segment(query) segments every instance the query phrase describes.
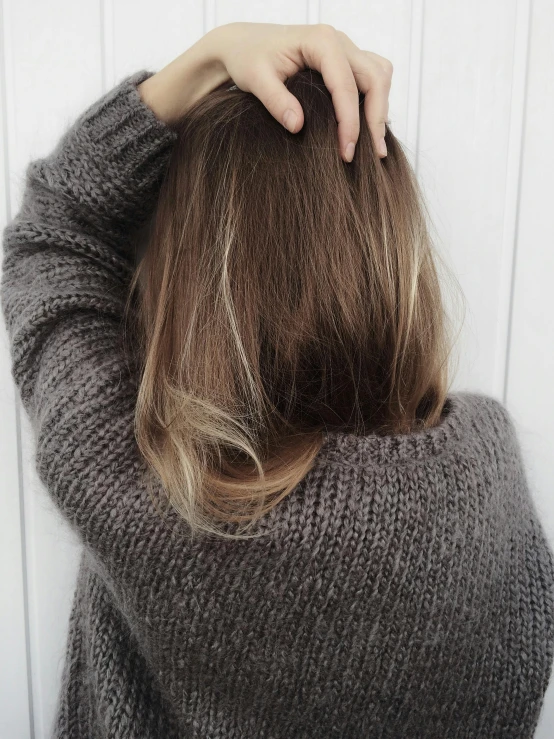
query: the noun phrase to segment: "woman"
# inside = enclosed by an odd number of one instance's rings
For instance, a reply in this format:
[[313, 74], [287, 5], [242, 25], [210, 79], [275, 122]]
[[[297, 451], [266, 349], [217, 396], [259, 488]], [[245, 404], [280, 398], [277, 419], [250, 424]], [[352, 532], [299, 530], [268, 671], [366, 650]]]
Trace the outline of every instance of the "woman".
[[416, 181], [399, 144], [386, 124], [392, 65], [329, 26], [283, 26], [236, 23], [214, 29], [156, 75], [143, 69], [123, 80], [82, 114], [48, 157], [29, 163], [22, 208], [5, 230], [1, 302], [11, 342], [13, 375], [36, 433], [36, 462], [41, 480], [84, 543], [71, 621], [54, 737], [272, 737], [430, 737], [533, 737], [554, 655], [554, 559], [529, 491], [514, 423], [498, 400], [476, 393], [449, 393], [446, 369], [449, 350], [438, 280]]

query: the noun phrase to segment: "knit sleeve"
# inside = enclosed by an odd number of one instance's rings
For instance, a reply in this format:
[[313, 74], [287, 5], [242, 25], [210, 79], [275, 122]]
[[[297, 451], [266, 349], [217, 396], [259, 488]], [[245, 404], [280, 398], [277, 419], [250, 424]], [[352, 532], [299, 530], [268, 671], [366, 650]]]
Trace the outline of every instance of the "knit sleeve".
[[[123, 315], [135, 258], [131, 233], [145, 221], [153, 209], [176, 134], [142, 100], [136, 86], [154, 73], [142, 70], [123, 79], [87, 109], [63, 135], [49, 156], [29, 162], [20, 210], [4, 230], [0, 292], [2, 311], [8, 332], [13, 377], [35, 433], [37, 468], [41, 479], [70, 520], [79, 526], [95, 525], [90, 521], [91, 495], [101, 495], [101, 477], [117, 464], [114, 449], [124, 456], [126, 443], [132, 443], [132, 388], [123, 351]], [[89, 487], [93, 466], [97, 485], [94, 494]]]

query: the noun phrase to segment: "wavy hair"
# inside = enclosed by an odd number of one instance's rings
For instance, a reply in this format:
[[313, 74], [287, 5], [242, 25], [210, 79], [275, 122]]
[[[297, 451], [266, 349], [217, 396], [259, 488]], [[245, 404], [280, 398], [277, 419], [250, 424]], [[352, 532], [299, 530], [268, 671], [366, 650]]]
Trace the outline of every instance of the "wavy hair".
[[364, 435], [404, 434], [440, 424], [448, 391], [452, 342], [436, 265], [440, 258], [430, 236], [427, 207], [403, 147], [386, 125], [387, 158], [379, 159], [363, 114], [363, 94], [359, 94], [361, 130], [353, 162], [345, 163], [340, 157], [334, 106], [321, 74], [308, 68], [287, 79], [286, 86], [301, 102], [305, 118], [302, 130], [292, 135], [277, 122], [255, 95], [223, 85], [201, 98], [174, 126], [177, 134], [147, 233], [146, 246], [133, 276], [125, 314], [140, 367], [134, 434], [150, 475], [150, 492], [156, 487], [188, 523], [193, 536], [202, 531], [226, 538], [249, 538], [247, 531], [294, 489], [312, 467], [328, 430]]

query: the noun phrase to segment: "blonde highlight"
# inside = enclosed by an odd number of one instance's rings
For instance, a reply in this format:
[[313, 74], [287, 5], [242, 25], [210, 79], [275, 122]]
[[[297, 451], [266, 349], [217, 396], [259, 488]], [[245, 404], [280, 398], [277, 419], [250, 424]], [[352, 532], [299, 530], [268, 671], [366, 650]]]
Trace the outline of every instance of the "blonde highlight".
[[[168, 501], [188, 523], [192, 535], [203, 532], [226, 538], [251, 538], [246, 532], [295, 488], [313, 466], [327, 430], [364, 434], [404, 434], [439, 424], [448, 392], [452, 346], [437, 267], [440, 258], [430, 238], [425, 200], [402, 146], [387, 126], [387, 158], [379, 159], [364, 120], [360, 95], [361, 133], [352, 163], [340, 160], [332, 99], [319, 73], [306, 69], [286, 81], [303, 106], [305, 121], [301, 132], [292, 135], [277, 123], [255, 96], [223, 85], [197, 102], [176, 125], [177, 136], [148, 230], [145, 252], [134, 273], [126, 309], [127, 338], [131, 337], [140, 377], [135, 414], [135, 438], [149, 469], [151, 491], [162, 488]], [[242, 525], [230, 533], [228, 524]]]

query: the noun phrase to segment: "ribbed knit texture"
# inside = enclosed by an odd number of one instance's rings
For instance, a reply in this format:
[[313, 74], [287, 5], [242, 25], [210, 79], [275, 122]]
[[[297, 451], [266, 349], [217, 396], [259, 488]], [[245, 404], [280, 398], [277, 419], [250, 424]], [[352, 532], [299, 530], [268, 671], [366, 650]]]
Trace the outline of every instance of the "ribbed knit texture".
[[29, 163], [21, 209], [5, 230], [1, 300], [11, 346], [13, 375], [36, 435], [36, 466], [43, 484], [84, 545], [70, 622], [63, 682], [52, 736], [67, 739], [205, 739], [532, 738], [550, 676], [554, 650], [554, 559], [531, 494], [513, 421], [503, 405], [487, 395], [465, 392], [450, 393], [440, 426], [398, 437], [328, 433], [313, 470], [254, 530], [276, 529], [270, 536], [245, 542], [202, 538], [190, 544], [185, 523], [171, 508], [164, 520], [155, 510], [142, 477], [144, 467], [132, 430], [137, 379], [122, 350], [122, 316], [135, 257], [132, 231], [151, 214], [176, 134], [143, 103], [135, 86], [154, 72], [142, 70], [124, 79], [81, 114], [49, 156]]

